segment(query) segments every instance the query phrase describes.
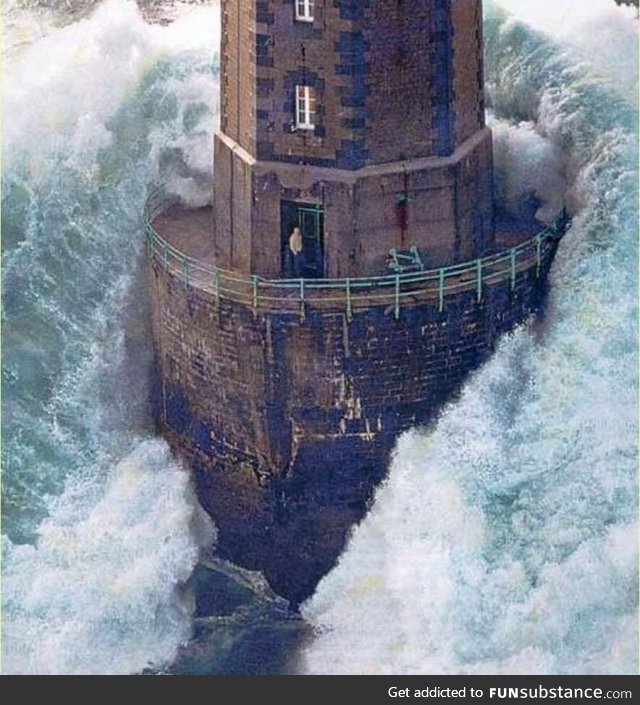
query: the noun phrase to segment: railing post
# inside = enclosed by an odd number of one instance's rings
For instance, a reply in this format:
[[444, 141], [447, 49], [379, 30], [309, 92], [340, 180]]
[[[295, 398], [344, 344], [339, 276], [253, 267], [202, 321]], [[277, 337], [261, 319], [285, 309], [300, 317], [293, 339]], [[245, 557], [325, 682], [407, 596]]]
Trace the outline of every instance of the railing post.
[[305, 280], [301, 278], [300, 281], [300, 322], [304, 323], [306, 319], [305, 300]]
[[217, 300], [219, 299], [219, 270], [216, 268], [214, 268], [213, 273], [213, 288], [214, 294]]
[[188, 289], [189, 283], [189, 264], [188, 260], [184, 257], [183, 256], [183, 261], [184, 283], [184, 287]]
[[396, 321], [400, 316], [400, 275], [396, 273], [395, 284], [395, 315]]
[[145, 229], [146, 241], [151, 253], [152, 258], [155, 258], [156, 254], [155, 242], [153, 234], [148, 226]]
[[542, 235], [538, 234], [536, 237], [536, 275], [537, 279], [540, 275], [541, 267], [541, 259], [542, 239]]
[[439, 271], [438, 280], [439, 278], [438, 293], [438, 309], [441, 314], [444, 307], [444, 295], [445, 275], [445, 271], [442, 267]]
[[482, 260], [478, 258], [477, 263], [477, 302], [480, 303], [482, 299]]
[[351, 292], [350, 287], [350, 279], [346, 277], [346, 314], [347, 322], [351, 323], [353, 319], [352, 312]]
[[510, 268], [511, 288], [512, 292], [515, 288], [516, 284], [516, 255], [517, 253], [515, 248], [512, 248], [510, 252]]
[[258, 278], [256, 275], [252, 275], [253, 299], [253, 310], [254, 318], [257, 314], [258, 304]]

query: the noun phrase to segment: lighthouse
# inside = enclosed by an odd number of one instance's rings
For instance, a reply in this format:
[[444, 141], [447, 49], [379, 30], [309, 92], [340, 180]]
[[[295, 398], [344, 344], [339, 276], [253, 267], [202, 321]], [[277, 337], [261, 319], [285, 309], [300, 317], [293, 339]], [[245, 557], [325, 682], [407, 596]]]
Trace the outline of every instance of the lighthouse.
[[155, 354], [152, 402], [159, 430], [193, 473], [199, 500], [218, 526], [217, 551], [222, 557], [263, 572], [275, 590], [298, 605], [339, 557], [352, 527], [363, 518], [385, 473], [399, 432], [433, 421], [444, 403], [457, 393], [469, 372], [487, 359], [501, 335], [542, 308], [545, 280], [564, 224], [496, 221], [492, 190], [492, 137], [485, 123], [481, 1], [465, 0], [221, 0], [221, 128], [215, 136], [213, 207], [192, 210], [155, 192], [150, 196], [145, 226], [151, 265], [151, 292]]

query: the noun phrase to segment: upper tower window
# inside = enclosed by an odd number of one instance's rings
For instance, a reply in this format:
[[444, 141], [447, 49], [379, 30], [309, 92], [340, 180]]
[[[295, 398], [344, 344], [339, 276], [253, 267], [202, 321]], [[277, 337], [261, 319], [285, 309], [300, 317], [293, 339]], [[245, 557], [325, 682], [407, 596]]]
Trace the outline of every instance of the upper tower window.
[[315, 125], [314, 123], [316, 108], [316, 91], [312, 86], [302, 85], [296, 86], [296, 129], [314, 129]]
[[295, 0], [295, 19], [298, 21], [313, 22], [314, 18], [314, 10], [315, 0]]

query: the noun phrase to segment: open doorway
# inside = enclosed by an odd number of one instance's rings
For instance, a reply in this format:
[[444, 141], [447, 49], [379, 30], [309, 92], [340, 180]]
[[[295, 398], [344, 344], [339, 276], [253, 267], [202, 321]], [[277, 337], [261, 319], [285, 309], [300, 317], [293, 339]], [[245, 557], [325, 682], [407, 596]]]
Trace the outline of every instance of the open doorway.
[[324, 210], [321, 205], [294, 202], [290, 201], [281, 201], [281, 270], [283, 278], [324, 278]]

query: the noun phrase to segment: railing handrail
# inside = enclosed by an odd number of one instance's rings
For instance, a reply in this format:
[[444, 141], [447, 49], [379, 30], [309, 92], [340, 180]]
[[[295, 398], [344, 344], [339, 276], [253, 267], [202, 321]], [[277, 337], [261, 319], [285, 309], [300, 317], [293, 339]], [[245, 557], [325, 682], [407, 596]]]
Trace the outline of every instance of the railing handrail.
[[[193, 285], [206, 288], [217, 297], [228, 298], [250, 304], [256, 312], [260, 304], [289, 304], [297, 300], [302, 320], [307, 302], [341, 303], [347, 307], [349, 319], [359, 300], [395, 302], [395, 312], [398, 316], [402, 299], [430, 293], [437, 297], [439, 310], [443, 309], [445, 295], [465, 290], [476, 291], [478, 300], [482, 300], [483, 285], [511, 279], [511, 288], [515, 290], [517, 274], [535, 265], [538, 276], [542, 264], [551, 250], [551, 244], [563, 236], [567, 221], [566, 213], [562, 213], [551, 226], [547, 226], [526, 241], [497, 253], [454, 265], [414, 272], [394, 273], [373, 277], [352, 277], [337, 279], [268, 279], [255, 275], [245, 275], [208, 264], [184, 253], [172, 245], [157, 232], [152, 224], [153, 219], [177, 201], [167, 199], [157, 190], [150, 193], [145, 208], [145, 230], [152, 257], [157, 257], [165, 269], [179, 273], [186, 286]], [[325, 292], [321, 297], [314, 297], [318, 292]], [[340, 296], [332, 295], [339, 290]], [[388, 292], [377, 291], [388, 288]]]

